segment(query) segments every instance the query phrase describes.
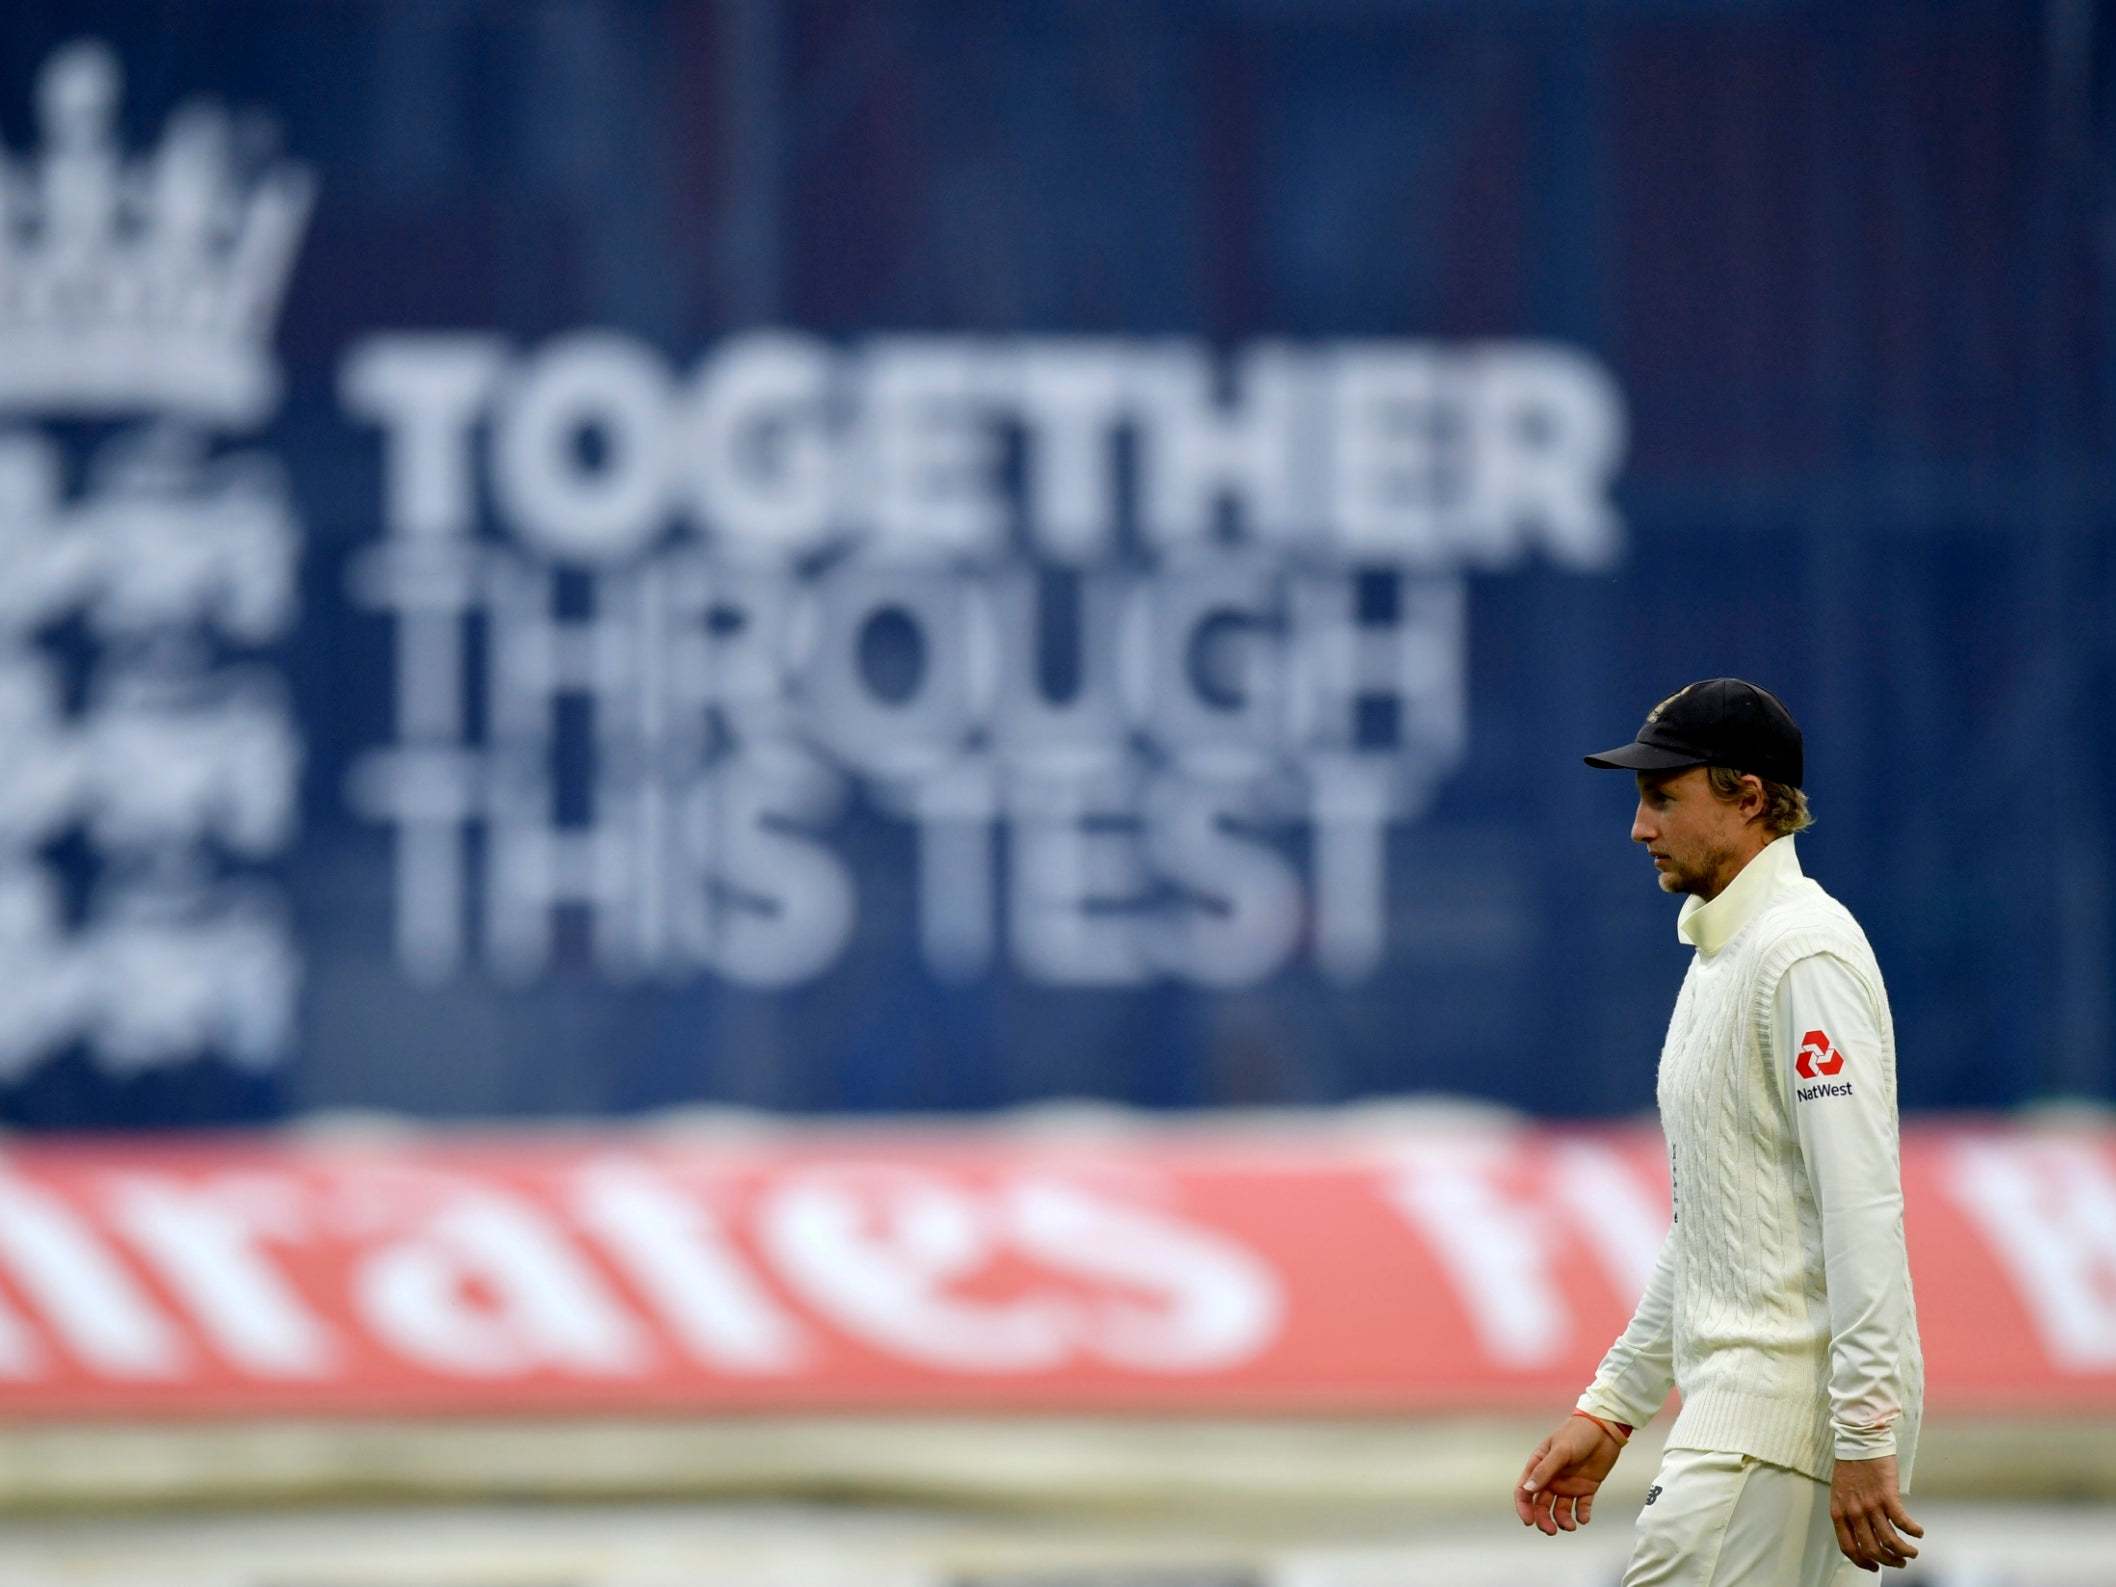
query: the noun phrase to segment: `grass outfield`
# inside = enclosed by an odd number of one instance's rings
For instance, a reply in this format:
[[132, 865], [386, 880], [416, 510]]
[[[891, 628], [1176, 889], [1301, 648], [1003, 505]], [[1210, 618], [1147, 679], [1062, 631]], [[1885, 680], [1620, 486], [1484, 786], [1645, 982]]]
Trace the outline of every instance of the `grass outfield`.
[[[1501, 1518], [1400, 1515], [1391, 1523], [1321, 1529], [1271, 1540], [1216, 1525], [852, 1506], [679, 1505], [538, 1505], [375, 1508], [113, 1517], [81, 1515], [11, 1525], [0, 1533], [0, 1579], [10, 1587], [524, 1587], [1611, 1587], [1628, 1548], [1629, 1513], [1620, 1511], [1581, 1533], [1548, 1540]], [[1936, 1501], [1918, 1506], [1927, 1530], [1925, 1561], [1888, 1581], [1907, 1587], [2108, 1587], [2116, 1551], [2116, 1510], [2100, 1506], [1995, 1506]]]
[[[1448, 1519], [1506, 1507], [1511, 1483], [1552, 1416], [1309, 1420], [831, 1417], [634, 1420], [406, 1420], [14, 1424], [0, 1440], [0, 1511], [23, 1517], [178, 1507], [289, 1506], [383, 1501], [429, 1504], [536, 1498], [556, 1503], [654, 1500], [836, 1502], [1093, 1517], [1152, 1518], [1271, 1535], [1275, 1529], [1360, 1525], [1410, 1514]], [[2101, 1418], [1931, 1421], [1923, 1432], [1912, 1488], [1926, 1500], [2116, 1503], [2116, 1426]], [[1634, 1439], [1606, 1490], [1611, 1507], [1637, 1506], [1655, 1469], [1666, 1418]]]

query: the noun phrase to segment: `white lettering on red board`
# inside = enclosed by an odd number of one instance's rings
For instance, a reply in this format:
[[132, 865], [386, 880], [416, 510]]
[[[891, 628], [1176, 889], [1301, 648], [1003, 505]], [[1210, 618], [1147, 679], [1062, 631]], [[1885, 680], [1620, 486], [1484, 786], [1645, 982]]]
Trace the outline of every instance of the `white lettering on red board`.
[[[1227, 1235], [1142, 1207], [1100, 1198], [1059, 1179], [1027, 1179], [1012, 1185], [1006, 1203], [1012, 1233], [1023, 1249], [1050, 1269], [1112, 1284], [1117, 1292], [1095, 1301], [1084, 1319], [1087, 1346], [1112, 1363], [1142, 1371], [1197, 1372], [1233, 1368], [1265, 1350], [1275, 1340], [1286, 1309], [1278, 1276], [1270, 1264]], [[1124, 1296], [1142, 1291], [1162, 1297], [1159, 1305]]]
[[952, 1287], [984, 1270], [997, 1253], [1001, 1232], [989, 1207], [936, 1177], [907, 1167], [840, 1167], [814, 1170], [775, 1190], [764, 1207], [758, 1233], [776, 1268], [816, 1310], [852, 1334], [897, 1355], [940, 1368], [998, 1373], [1048, 1370], [1063, 1362], [1077, 1327], [1069, 1300], [1045, 1292], [983, 1301], [948, 1293]]
[[536, 1207], [488, 1182], [473, 1182], [439, 1202], [412, 1230], [356, 1258], [350, 1278], [353, 1303], [376, 1337], [406, 1358], [452, 1376], [505, 1377], [546, 1369], [603, 1377], [635, 1375], [648, 1366], [648, 1345], [640, 1326], [555, 1222]]
[[[733, 1380], [866, 1377], [913, 1394], [936, 1373], [964, 1383], [1102, 1366], [1152, 1377], [1269, 1371], [1307, 1338], [1287, 1330], [1290, 1311], [1355, 1305], [1361, 1276], [1346, 1256], [1319, 1270], [1288, 1245], [1289, 1231], [1248, 1243], [1229, 1225], [1244, 1194], [1220, 1169], [1203, 1181], [1146, 1160], [818, 1161], [789, 1152], [727, 1162], [665, 1159], [617, 1149], [559, 1166], [529, 1150], [473, 1166], [441, 1166], [416, 1154], [164, 1160], [154, 1153], [84, 1152], [47, 1176], [26, 1152], [0, 1168], [0, 1401], [57, 1409], [136, 1386], [144, 1404], [189, 1387], [295, 1391], [406, 1379], [404, 1369], [491, 1390], [529, 1376], [657, 1386], [681, 1367]], [[1539, 1134], [1419, 1142], [1369, 1179], [1345, 1155], [1314, 1154], [1310, 1170], [1378, 1191], [1436, 1260], [1479, 1349], [1462, 1370], [1494, 1386], [1606, 1344], [1605, 1300], [1619, 1316], [1644, 1286], [1665, 1227], [1666, 1205], [1648, 1156], [1630, 1140]], [[1998, 1269], [1939, 1267], [1933, 1302], [2001, 1277], [2025, 1310], [2046, 1367], [2027, 1388], [2093, 1393], [2116, 1373], [2116, 1160], [2106, 1140], [1947, 1135], [1925, 1143], [1916, 1182], [1980, 1233], [1961, 1260], [1987, 1247]], [[872, 1353], [848, 1368], [845, 1345]]]
[[[1085, 1355], [1143, 1371], [1200, 1372], [1235, 1366], [1271, 1345], [1285, 1308], [1276, 1275], [1264, 1261], [1225, 1236], [1148, 1208], [1111, 1200], [1057, 1178], [1025, 1178], [982, 1198], [923, 1170], [893, 1166], [835, 1166], [805, 1173], [773, 1190], [760, 1216], [759, 1236], [775, 1267], [817, 1311], [851, 1334], [902, 1357], [952, 1372], [1026, 1373], [1057, 1368]], [[998, 1298], [972, 1298], [950, 1289], [984, 1272], [1010, 1249], [1034, 1258], [1047, 1273], [1068, 1274], [1120, 1292], [1094, 1296], [1045, 1286]]]
[[0, 1173], [0, 1263], [50, 1326], [55, 1337], [82, 1365], [103, 1376], [123, 1380], [173, 1379], [183, 1375], [191, 1361], [186, 1342], [136, 1280], [103, 1244], [89, 1223], [53, 1193], [12, 1173]]
[[1496, 1365], [1515, 1370], [1543, 1368], [1564, 1360], [1578, 1348], [1574, 1318], [1553, 1266], [1563, 1241], [1577, 1242], [1596, 1255], [1627, 1305], [1643, 1291], [1667, 1227], [1667, 1210], [1616, 1150], [1598, 1142], [1577, 1139], [1557, 1147], [1531, 1195], [1510, 1186], [1527, 1158], [1520, 1140], [1507, 1137], [1426, 1140], [1405, 1154], [1383, 1189], [1388, 1202], [1422, 1235], [1450, 1277], [1482, 1347]]
[[654, 1306], [692, 1357], [705, 1366], [735, 1374], [783, 1374], [797, 1372], [812, 1359], [813, 1347], [802, 1324], [769, 1294], [732, 1241], [722, 1218], [699, 1193], [615, 1157], [575, 1175], [570, 1200], [575, 1219], [608, 1251], [626, 1277]]
[[[497, 1382], [539, 1372], [624, 1380], [657, 1370], [657, 1336], [709, 1371], [750, 1376], [797, 1374], [814, 1367], [826, 1327], [901, 1361], [956, 1375], [1017, 1374], [1098, 1361], [1142, 1373], [1191, 1374], [1240, 1368], [1275, 1343], [1288, 1305], [1272, 1265], [1235, 1239], [1156, 1203], [1169, 1187], [1159, 1176], [1126, 1179], [1120, 1189], [1040, 1170], [981, 1184], [902, 1164], [787, 1168], [738, 1195], [736, 1180], [678, 1174], [613, 1153], [561, 1175], [550, 1204], [493, 1176], [390, 1161], [336, 1171], [316, 1185], [288, 1172], [234, 1168], [198, 1176], [119, 1166], [91, 1178], [93, 1215], [21, 1175], [0, 1179], [0, 1374], [23, 1382], [49, 1375], [52, 1344], [100, 1378], [183, 1380], [202, 1345], [250, 1380], [322, 1382], [345, 1376], [354, 1338], [441, 1377]], [[335, 1293], [304, 1293], [286, 1259], [329, 1244], [338, 1251], [324, 1270]], [[142, 1282], [121, 1248], [134, 1250], [159, 1287]]]
[[1972, 1139], [1956, 1143], [1949, 1155], [1950, 1172], [1941, 1176], [1946, 1193], [1986, 1238], [1993, 1255], [2011, 1275], [2052, 1360], [2064, 1369], [2104, 1371], [2116, 1366], [2116, 1176], [2106, 1155], [2085, 1141]]
[[1623, 1154], [1596, 1140], [1563, 1140], [1551, 1150], [1548, 1183], [1563, 1218], [1598, 1257], [1616, 1292], [1629, 1305], [1641, 1295], [1649, 1282], [1670, 1225], [1668, 1200], [1650, 1188]]
[[204, 1183], [132, 1172], [120, 1177], [109, 1200], [111, 1222], [150, 1260], [220, 1352], [242, 1371], [269, 1378], [314, 1379], [335, 1371], [341, 1354], [332, 1332], [289, 1283], [265, 1247], [268, 1240], [295, 1245], [308, 1235], [297, 1184], [289, 1177], [231, 1173]]

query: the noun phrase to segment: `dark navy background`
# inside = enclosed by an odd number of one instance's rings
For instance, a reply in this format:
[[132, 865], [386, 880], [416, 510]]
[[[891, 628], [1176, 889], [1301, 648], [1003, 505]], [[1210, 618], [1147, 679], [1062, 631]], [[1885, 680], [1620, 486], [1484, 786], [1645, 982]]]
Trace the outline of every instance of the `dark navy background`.
[[[0, 1094], [0, 1116], [25, 1126], [196, 1125], [359, 1105], [445, 1116], [623, 1111], [711, 1101], [800, 1110], [975, 1109], [1064, 1094], [1174, 1107], [1461, 1092], [1556, 1116], [1642, 1109], [1685, 950], [1628, 830], [1630, 784], [1579, 766], [1684, 680], [1736, 672], [1778, 689], [1804, 723], [1817, 828], [1800, 841], [1808, 868], [1867, 924], [1894, 996], [1906, 1108], [1977, 1108], [2112, 1093], [2111, 672], [2108, 28], [2091, 6], [1220, 0], [1170, 4], [357, 0], [15, 0], [0, 48], [0, 128], [23, 150], [35, 70], [65, 40], [102, 37], [124, 60], [128, 141], [137, 149], [195, 92], [267, 113], [322, 186], [276, 340], [291, 396], [258, 443], [286, 460], [308, 538], [302, 625], [284, 654], [308, 755], [302, 836], [281, 867], [307, 967], [300, 1044], [283, 1071], [259, 1080], [211, 1058], [119, 1081], [70, 1052]], [[377, 330], [493, 328], [520, 343], [588, 324], [624, 330], [683, 362], [731, 331], [771, 324], [848, 339], [880, 331], [1285, 337], [1553, 338], [1591, 351], [1624, 390], [1632, 440], [1617, 486], [1628, 548], [1613, 575], [1550, 568], [1469, 577], [1469, 756], [1428, 817], [1391, 834], [1389, 955], [1369, 982], [1345, 989], [1300, 968], [1245, 994], [1058, 992], [1003, 975], [965, 988], [934, 981], [912, 952], [910, 830], [857, 808], [833, 839], [860, 879], [860, 935], [836, 969], [792, 993], [611, 987], [568, 969], [531, 988], [407, 985], [391, 960], [391, 835], [346, 811], [346, 767], [391, 734], [387, 624], [346, 600], [345, 558], [380, 535], [380, 444], [336, 395], [346, 348]]]

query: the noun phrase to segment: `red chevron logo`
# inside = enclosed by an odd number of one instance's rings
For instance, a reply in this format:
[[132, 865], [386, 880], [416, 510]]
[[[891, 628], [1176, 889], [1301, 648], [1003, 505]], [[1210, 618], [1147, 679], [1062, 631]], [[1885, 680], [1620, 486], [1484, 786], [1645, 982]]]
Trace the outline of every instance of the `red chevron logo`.
[[1804, 1035], [1796, 1060], [1796, 1070], [1802, 1078], [1812, 1080], [1818, 1076], [1834, 1076], [1843, 1068], [1845, 1060], [1842, 1054], [1836, 1050], [1826, 1032], [1812, 1029]]

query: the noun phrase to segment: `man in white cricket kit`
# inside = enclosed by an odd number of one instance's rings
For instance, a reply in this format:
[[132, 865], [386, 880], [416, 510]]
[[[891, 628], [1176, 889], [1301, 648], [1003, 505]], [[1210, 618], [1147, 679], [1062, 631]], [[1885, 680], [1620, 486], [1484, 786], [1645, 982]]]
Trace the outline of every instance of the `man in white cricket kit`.
[[1638, 1309], [1569, 1417], [1533, 1451], [1513, 1496], [1519, 1519], [1551, 1536], [1589, 1522], [1595, 1494], [1630, 1436], [1678, 1386], [1684, 1401], [1645, 1504], [1623, 1587], [1819, 1587], [1914, 1558], [1922, 1531], [1905, 1508], [1922, 1408], [1923, 1368], [1904, 1238], [1892, 1021], [1880, 972], [1857, 921], [1800, 869], [1793, 834], [1808, 825], [1800, 729], [1773, 694], [1736, 678], [1693, 683], [1652, 709], [1634, 742], [1586, 761], [1636, 772], [1640, 795], [1630, 836], [1648, 849], [1664, 891], [1686, 895], [1676, 930], [1694, 950], [1659, 1061], [1657, 1100], [1670, 1154], [1675, 1218]]

